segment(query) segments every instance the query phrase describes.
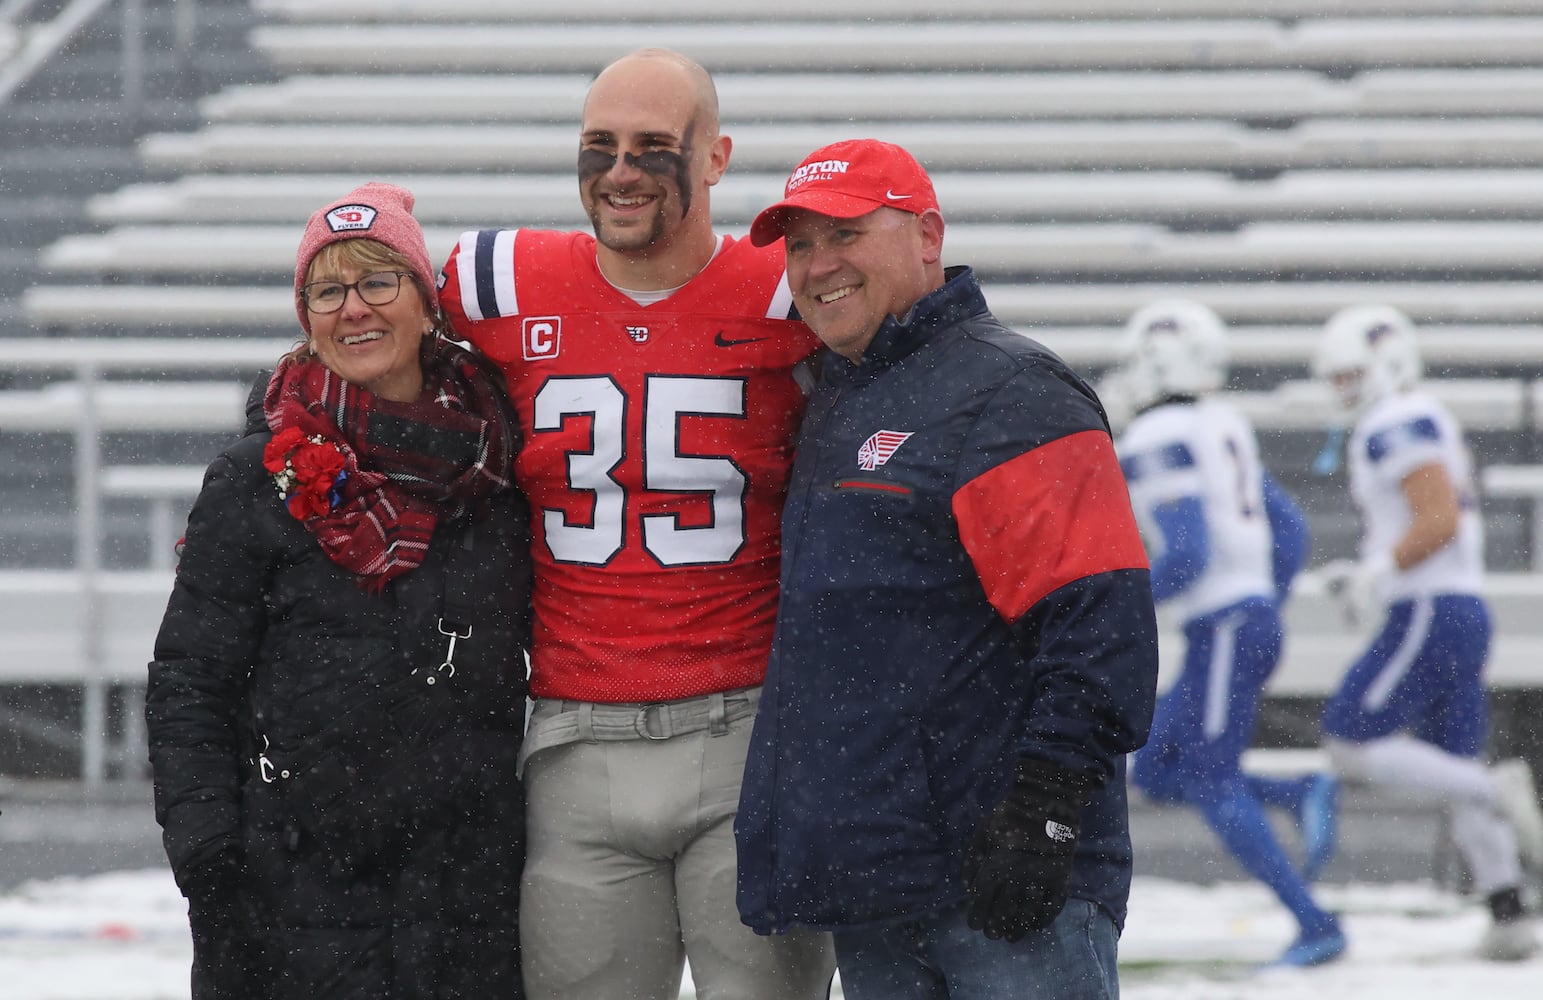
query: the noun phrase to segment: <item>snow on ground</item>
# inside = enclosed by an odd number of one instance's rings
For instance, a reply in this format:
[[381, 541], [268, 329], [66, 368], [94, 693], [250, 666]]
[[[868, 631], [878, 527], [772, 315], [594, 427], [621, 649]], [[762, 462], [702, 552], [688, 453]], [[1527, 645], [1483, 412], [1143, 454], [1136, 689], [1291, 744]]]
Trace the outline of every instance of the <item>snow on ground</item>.
[[[1478, 996], [1488, 1000], [1535, 1000], [1543, 996], [1543, 958], [1506, 966], [1476, 961], [1469, 954], [1486, 924], [1481, 906], [1428, 884], [1321, 886], [1322, 901], [1342, 913], [1352, 942], [1349, 956], [1336, 964], [1308, 970], [1259, 969], [1289, 943], [1293, 925], [1262, 887], [1249, 883], [1224, 883], [1210, 887], [1138, 877], [1132, 894], [1130, 919], [1121, 946], [1123, 1000], [1450, 1000], [1455, 996]], [[32, 882], [0, 898], [0, 995], [7, 1000], [186, 1000], [189, 950], [183, 902], [166, 872], [154, 870]]]

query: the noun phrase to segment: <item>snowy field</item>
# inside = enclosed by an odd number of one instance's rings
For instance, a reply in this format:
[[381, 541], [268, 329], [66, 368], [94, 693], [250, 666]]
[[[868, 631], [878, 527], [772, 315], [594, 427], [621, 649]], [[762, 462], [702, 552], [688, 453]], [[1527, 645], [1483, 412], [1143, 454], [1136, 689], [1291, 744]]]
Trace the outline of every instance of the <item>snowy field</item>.
[[[1137, 879], [1121, 949], [1123, 1000], [1443, 1000], [1475, 996], [1490, 1000], [1534, 1000], [1543, 996], [1543, 958], [1509, 966], [1470, 960], [1468, 953], [1487, 921], [1481, 906], [1426, 884], [1322, 886], [1321, 899], [1343, 914], [1352, 945], [1348, 957], [1333, 965], [1307, 970], [1259, 969], [1288, 943], [1293, 928], [1262, 888], [1241, 882], [1207, 887], [1153, 879]], [[186, 998], [189, 955], [184, 906], [168, 874], [158, 870], [32, 882], [0, 898], [0, 996], [7, 1000], [178, 1000]]]

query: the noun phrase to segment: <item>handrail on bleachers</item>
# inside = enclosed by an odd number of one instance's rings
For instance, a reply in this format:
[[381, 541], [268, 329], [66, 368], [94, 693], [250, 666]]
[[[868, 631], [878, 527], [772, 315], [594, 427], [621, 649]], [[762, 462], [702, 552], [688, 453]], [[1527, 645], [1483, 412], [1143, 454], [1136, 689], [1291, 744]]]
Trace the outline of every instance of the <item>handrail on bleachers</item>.
[[[52, 20], [36, 26], [25, 36], [25, 42], [21, 43], [22, 36], [17, 35], [18, 48], [13, 57], [0, 65], [0, 105], [4, 105], [44, 64], [56, 54], [104, 8], [113, 0], [71, 0]], [[131, 88], [135, 82], [129, 78], [129, 61], [127, 54], [132, 43], [126, 36], [124, 65], [125, 75], [125, 88]], [[18, 12], [24, 9], [22, 5], [16, 6]]]

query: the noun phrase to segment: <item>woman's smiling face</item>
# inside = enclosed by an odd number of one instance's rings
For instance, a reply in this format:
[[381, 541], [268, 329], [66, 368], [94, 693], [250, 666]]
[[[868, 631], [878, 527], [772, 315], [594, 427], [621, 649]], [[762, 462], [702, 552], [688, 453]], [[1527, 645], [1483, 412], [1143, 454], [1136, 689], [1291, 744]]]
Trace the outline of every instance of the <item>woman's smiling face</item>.
[[381, 305], [367, 304], [356, 286], [345, 289], [341, 308], [320, 314], [307, 306], [311, 328], [310, 345], [317, 358], [338, 376], [387, 400], [407, 402], [417, 399], [424, 386], [420, 350], [424, 336], [432, 330], [432, 322], [424, 298], [406, 265], [395, 267], [357, 260], [361, 254], [330, 250], [365, 240], [333, 244], [313, 259], [306, 281], [307, 289], [319, 282], [337, 282], [351, 286], [370, 276], [399, 279], [400, 286], [394, 300]]

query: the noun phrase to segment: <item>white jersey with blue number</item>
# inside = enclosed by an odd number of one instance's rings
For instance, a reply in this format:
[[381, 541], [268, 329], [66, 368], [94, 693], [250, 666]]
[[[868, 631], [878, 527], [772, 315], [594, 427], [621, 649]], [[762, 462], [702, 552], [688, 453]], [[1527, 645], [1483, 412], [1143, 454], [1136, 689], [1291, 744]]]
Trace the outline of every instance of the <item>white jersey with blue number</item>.
[[1153, 514], [1162, 505], [1186, 497], [1196, 497], [1202, 509], [1209, 546], [1205, 568], [1197, 580], [1171, 599], [1171, 606], [1186, 620], [1215, 611], [1254, 595], [1273, 600], [1270, 529], [1263, 500], [1263, 473], [1253, 428], [1241, 412], [1216, 398], [1164, 404], [1139, 414], [1131, 421], [1117, 446], [1134, 508], [1149, 550], [1161, 547], [1163, 538]]
[[1390, 573], [1381, 583], [1380, 597], [1386, 601], [1437, 594], [1479, 594], [1483, 584], [1483, 529], [1474, 482], [1472, 460], [1457, 421], [1442, 403], [1422, 391], [1392, 395], [1376, 402], [1358, 419], [1347, 446], [1351, 492], [1360, 512], [1363, 528], [1361, 557], [1391, 553], [1413, 520], [1401, 483], [1411, 472], [1434, 463], [1443, 466], [1458, 497], [1459, 521], [1455, 539], [1412, 569]]

